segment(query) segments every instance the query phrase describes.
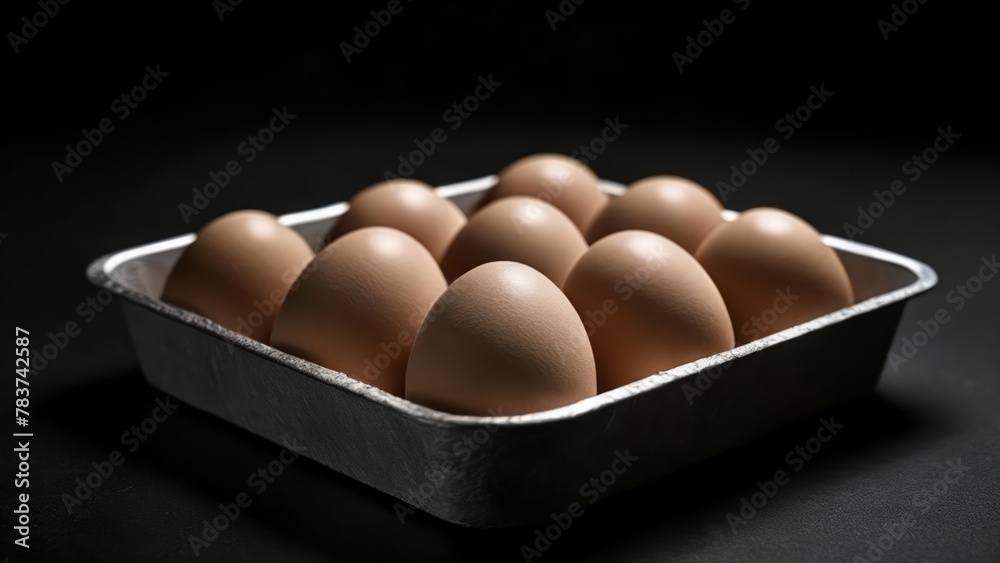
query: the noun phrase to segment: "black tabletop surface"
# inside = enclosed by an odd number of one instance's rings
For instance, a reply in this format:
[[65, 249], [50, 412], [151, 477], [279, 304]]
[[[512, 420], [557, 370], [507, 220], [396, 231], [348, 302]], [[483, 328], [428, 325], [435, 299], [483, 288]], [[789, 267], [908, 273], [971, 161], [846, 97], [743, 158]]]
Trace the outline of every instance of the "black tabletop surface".
[[[725, 192], [728, 209], [780, 206], [826, 231], [928, 262], [940, 277], [937, 287], [907, 305], [881, 379], [870, 396], [804, 420], [652, 484], [598, 503], [533, 560], [652, 561], [1000, 561], [1000, 393], [996, 269], [998, 249], [995, 97], [989, 87], [994, 56], [980, 16], [932, 2], [885, 4], [850, 13], [833, 5], [795, 14], [753, 1], [720, 2], [653, 14], [646, 8], [563, 1], [519, 9], [433, 6], [407, 1], [329, 6], [312, 1], [279, 8], [221, 1], [199, 7], [17, 3], [7, 7], [9, 119], [0, 172], [4, 196], [0, 241], [6, 330], [27, 329], [32, 348], [56, 350], [30, 377], [29, 427], [15, 426], [15, 382], [0, 403], [11, 433], [29, 431], [31, 438], [6, 437], [0, 503], [6, 513], [3, 551], [10, 560], [143, 561], [525, 561], [521, 546], [535, 544], [535, 527], [475, 531], [419, 513], [399, 522], [392, 498], [304, 458], [292, 464], [205, 548], [190, 540], [246, 487], [247, 476], [276, 458], [282, 448], [164, 395], [143, 381], [118, 304], [84, 280], [87, 263], [109, 252], [194, 230], [226, 211], [253, 207], [281, 214], [337, 202], [411, 164], [413, 177], [438, 185], [490, 174], [522, 155], [538, 152], [578, 153], [602, 177], [627, 183], [656, 173], [688, 176], [715, 191], [771, 137], [779, 146], [736, 191]], [[743, 504], [787, 464], [787, 454], [816, 434], [821, 416], [844, 426], [758, 509]], [[195, 191], [236, 157], [244, 163], [227, 187], [192, 214]], [[244, 143], [278, 112], [286, 114], [288, 125], [248, 161]], [[22, 494], [28, 493], [29, 550], [15, 544]], [[17, 484], [20, 440], [29, 441], [28, 483]], [[890, 205], [874, 206], [901, 179]], [[615, 122], [615, 139], [594, 143]]]

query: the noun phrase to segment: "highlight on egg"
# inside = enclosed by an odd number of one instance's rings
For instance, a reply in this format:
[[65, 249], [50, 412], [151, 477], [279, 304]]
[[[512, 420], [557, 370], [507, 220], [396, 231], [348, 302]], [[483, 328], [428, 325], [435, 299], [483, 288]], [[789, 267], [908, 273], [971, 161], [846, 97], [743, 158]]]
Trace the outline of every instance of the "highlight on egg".
[[834, 250], [824, 243], [820, 233], [800, 218], [788, 212], [772, 208], [758, 208], [742, 212], [735, 220], [723, 224], [707, 236], [694, 255], [715, 282], [725, 301], [737, 340], [742, 343], [750, 342], [854, 304], [853, 288], [845, 268]]
[[590, 244], [611, 233], [626, 230], [643, 230], [657, 233], [670, 239], [690, 253], [694, 253], [702, 241], [709, 233], [723, 222], [722, 205], [714, 195], [702, 186], [689, 179], [676, 176], [655, 176], [640, 180], [630, 185], [624, 194], [611, 200], [594, 221], [587, 233], [587, 239]]
[[228, 213], [215, 219], [198, 231], [196, 240], [185, 249], [168, 275], [161, 297], [163, 301], [202, 315], [224, 327], [264, 343], [269, 341], [275, 319], [282, 306], [289, 288], [302, 270], [314, 258], [314, 253], [306, 241], [295, 231], [279, 223], [274, 215], [262, 211], [245, 210]]
[[270, 344], [274, 347], [399, 396], [403, 395], [406, 367], [417, 331], [431, 307], [448, 286], [431, 253], [413, 237], [395, 229], [377, 226], [361, 228], [344, 235], [323, 248], [295, 282], [275, 323]]
[[395, 228], [410, 235], [427, 248], [436, 260], [440, 261], [453, 238], [466, 223], [466, 217], [454, 202], [441, 197], [428, 185], [417, 180], [397, 179], [379, 183], [368, 187], [356, 194], [350, 201], [348, 210], [339, 218], [327, 235], [327, 242], [332, 241], [349, 232], [368, 226], [383, 226]]
[[485, 195], [479, 206], [483, 207], [505, 197], [524, 196], [542, 199], [562, 211], [577, 227], [581, 233], [585, 233], [599, 212], [608, 204], [609, 196], [600, 190], [597, 177], [587, 166], [572, 158], [558, 154], [543, 153], [522, 158], [511, 164], [499, 173], [497, 183]]
[[533, 268], [517, 262], [499, 261], [480, 265], [455, 280], [439, 299], [432, 315], [428, 315], [417, 336], [407, 365], [405, 397], [409, 400], [448, 413], [485, 416], [526, 414], [561, 407], [595, 395], [597, 387], [595, 362], [586, 331], [569, 300], [551, 280]]
[[556, 286], [561, 286], [575, 262], [588, 248], [583, 236], [569, 218], [555, 207], [539, 199], [520, 196], [513, 196], [496, 201], [479, 210], [469, 219], [468, 223], [455, 237], [441, 262], [442, 269], [450, 282], [479, 265], [496, 261], [515, 261], [531, 266], [548, 277]]
[[731, 322], [722, 296], [708, 274], [694, 258], [676, 243], [658, 234], [646, 231], [630, 230], [611, 234], [594, 243], [580, 259], [569, 274], [563, 289], [584, 324], [591, 343], [596, 362], [599, 391], [604, 392], [686, 363], [732, 349], [735, 344]]

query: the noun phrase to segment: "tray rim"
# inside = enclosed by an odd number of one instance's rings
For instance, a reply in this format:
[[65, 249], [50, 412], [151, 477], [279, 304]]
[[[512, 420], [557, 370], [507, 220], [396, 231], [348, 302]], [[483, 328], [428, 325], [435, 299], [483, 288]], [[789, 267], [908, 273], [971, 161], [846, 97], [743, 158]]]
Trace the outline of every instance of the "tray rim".
[[[189, 233], [104, 254], [89, 264], [85, 273], [91, 283], [122, 295], [128, 300], [153, 312], [202, 331], [253, 354], [282, 365], [309, 377], [414, 417], [430, 425], [470, 427], [483, 425], [522, 426], [550, 423], [573, 418], [610, 407], [635, 395], [699, 373], [708, 368], [714, 367], [845, 320], [925, 293], [937, 284], [938, 278], [932, 267], [918, 260], [874, 246], [826, 234], [822, 235], [823, 243], [832, 248], [897, 266], [914, 275], [916, 279], [905, 286], [870, 298], [834, 312], [732, 349], [663, 371], [658, 372], [628, 384], [556, 409], [519, 415], [479, 416], [453, 414], [435, 410], [396, 396], [342, 373], [302, 359], [223, 327], [207, 319], [123, 285], [113, 279], [111, 272], [122, 264], [141, 257], [185, 247], [196, 239], [196, 233]], [[322, 207], [278, 216], [279, 223], [291, 227], [336, 217], [348, 208], [348, 202], [339, 202]], [[485, 190], [496, 182], [496, 175], [491, 175], [436, 187], [435, 192], [446, 198], [467, 195]], [[620, 195], [626, 189], [624, 184], [601, 179], [601, 190], [612, 195]], [[736, 211], [724, 210], [723, 215], [729, 221], [740, 214]]]

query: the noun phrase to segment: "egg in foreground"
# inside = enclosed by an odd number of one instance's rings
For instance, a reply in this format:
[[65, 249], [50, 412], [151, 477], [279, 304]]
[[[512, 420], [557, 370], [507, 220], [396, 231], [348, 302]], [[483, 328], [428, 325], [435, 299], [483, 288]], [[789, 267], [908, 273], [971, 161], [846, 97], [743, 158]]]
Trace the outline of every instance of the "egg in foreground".
[[426, 318], [414, 343], [406, 373], [406, 398], [420, 404], [449, 413], [484, 416], [525, 414], [561, 407], [596, 394], [596, 367], [587, 334], [571, 303], [547, 277], [530, 267], [516, 262], [502, 261], [480, 265], [458, 278], [438, 300], [442, 305]]

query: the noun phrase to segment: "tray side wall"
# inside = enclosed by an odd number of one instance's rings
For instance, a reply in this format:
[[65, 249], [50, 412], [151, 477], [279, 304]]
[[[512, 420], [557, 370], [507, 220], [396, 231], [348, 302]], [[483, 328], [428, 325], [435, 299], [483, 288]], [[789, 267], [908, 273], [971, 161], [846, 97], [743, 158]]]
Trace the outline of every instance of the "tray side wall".
[[[586, 504], [591, 498], [581, 487], [615, 465], [617, 452], [638, 458], [600, 498], [610, 497], [748, 441], [793, 421], [869, 391], [877, 380], [903, 303], [858, 316], [734, 360], [731, 364], [679, 378], [616, 403], [572, 417], [534, 425], [432, 425], [234, 346], [221, 338], [155, 313], [139, 304], [125, 300], [124, 309], [145, 376], [156, 387], [184, 401], [279, 444], [295, 441], [306, 446], [305, 456], [448, 521], [478, 527], [503, 527], [537, 522], [575, 502]], [[441, 480], [443, 468], [454, 468]]]

